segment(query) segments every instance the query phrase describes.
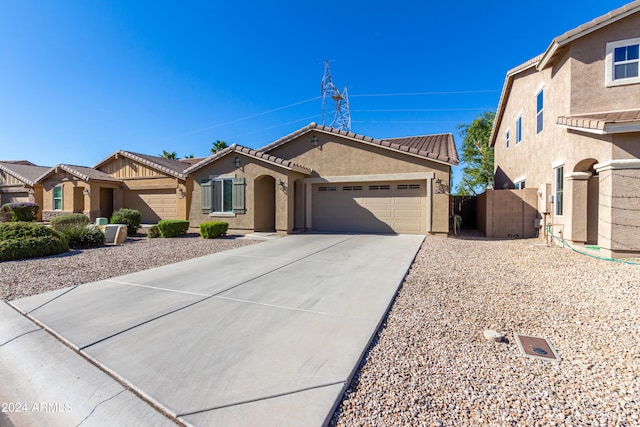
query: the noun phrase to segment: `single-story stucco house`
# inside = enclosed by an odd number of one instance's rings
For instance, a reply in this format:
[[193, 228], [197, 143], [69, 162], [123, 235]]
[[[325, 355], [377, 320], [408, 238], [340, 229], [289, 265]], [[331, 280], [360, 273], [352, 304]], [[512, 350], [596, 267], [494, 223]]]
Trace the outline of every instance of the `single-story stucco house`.
[[[41, 184], [37, 182], [38, 178], [51, 169], [48, 167], [38, 166], [28, 161], [22, 160], [20, 161], [0, 161], [0, 205], [7, 203], [24, 202], [32, 202], [42, 206], [43, 189]], [[38, 221], [42, 218], [42, 214], [39, 210], [37, 217]]]
[[449, 198], [447, 191], [452, 166], [457, 165], [458, 157], [452, 134], [427, 135], [403, 138], [377, 139], [312, 123], [258, 150], [233, 145], [212, 155], [183, 171], [193, 178], [193, 191], [188, 217], [192, 227], [206, 221], [222, 220], [229, 223], [229, 228], [241, 231], [273, 231], [284, 233], [303, 231], [399, 233], [422, 234], [447, 234], [449, 230]]

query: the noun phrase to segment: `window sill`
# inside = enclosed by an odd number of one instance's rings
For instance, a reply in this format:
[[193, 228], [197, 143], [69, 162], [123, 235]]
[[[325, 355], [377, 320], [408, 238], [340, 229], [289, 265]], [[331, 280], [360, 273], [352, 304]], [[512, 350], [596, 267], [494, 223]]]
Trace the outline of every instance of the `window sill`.
[[214, 212], [209, 214], [210, 217], [225, 217], [223, 218], [235, 217], [236, 215], [235, 213], [231, 212]]
[[606, 85], [606, 87], [612, 87], [623, 86], [627, 85], [640, 84], [640, 78], [636, 77], [632, 77], [634, 78], [621, 79], [608, 81]]

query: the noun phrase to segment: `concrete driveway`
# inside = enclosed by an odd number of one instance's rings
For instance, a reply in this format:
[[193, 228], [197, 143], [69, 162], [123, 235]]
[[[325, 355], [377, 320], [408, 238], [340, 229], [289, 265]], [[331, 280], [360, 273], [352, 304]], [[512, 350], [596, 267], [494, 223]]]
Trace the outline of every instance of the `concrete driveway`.
[[0, 304], [0, 403], [14, 403], [0, 414], [0, 425], [100, 426], [173, 425], [177, 422], [193, 426], [322, 425], [328, 422], [416, 254], [425, 236], [303, 234], [295, 235], [90, 284], [68, 288]]

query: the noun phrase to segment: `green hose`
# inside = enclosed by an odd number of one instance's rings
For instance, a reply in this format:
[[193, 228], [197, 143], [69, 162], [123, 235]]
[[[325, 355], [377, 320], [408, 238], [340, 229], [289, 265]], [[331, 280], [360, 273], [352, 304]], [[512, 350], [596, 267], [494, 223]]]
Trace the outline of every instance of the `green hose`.
[[563, 247], [566, 246], [575, 252], [583, 255], [597, 259], [614, 262], [617, 262], [625, 264], [636, 265], [640, 265], [638, 262], [634, 262], [618, 259], [598, 256], [579, 251], [570, 245], [563, 239], [559, 237], [552, 233], [551, 228], [551, 224], [547, 224], [547, 233], [557, 240], [562, 243]]

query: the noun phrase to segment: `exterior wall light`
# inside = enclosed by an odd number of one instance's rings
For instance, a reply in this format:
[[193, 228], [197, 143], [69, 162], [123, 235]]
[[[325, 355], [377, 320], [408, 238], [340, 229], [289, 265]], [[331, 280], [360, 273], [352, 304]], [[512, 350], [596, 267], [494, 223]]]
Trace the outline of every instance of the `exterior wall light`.
[[311, 143], [313, 147], [317, 147], [318, 145], [318, 139], [316, 135], [313, 135], [311, 138]]
[[89, 190], [87, 189], [83, 189], [83, 194], [84, 196], [88, 196], [89, 194]]
[[240, 159], [237, 155], [234, 159], [234, 164], [236, 168], [239, 168], [241, 163], [240, 160]]

